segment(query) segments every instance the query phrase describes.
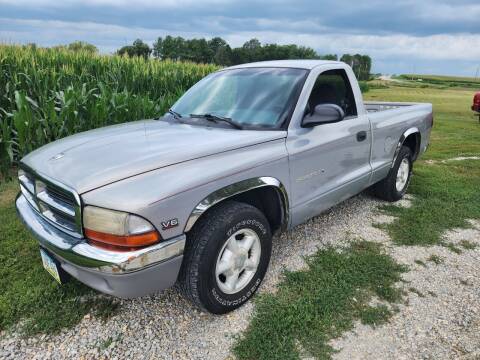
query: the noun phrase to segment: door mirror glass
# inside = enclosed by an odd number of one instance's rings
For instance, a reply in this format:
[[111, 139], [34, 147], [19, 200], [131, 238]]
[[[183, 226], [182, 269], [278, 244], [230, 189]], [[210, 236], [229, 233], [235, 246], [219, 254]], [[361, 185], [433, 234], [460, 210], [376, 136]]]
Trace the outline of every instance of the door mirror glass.
[[345, 118], [345, 114], [342, 108], [335, 104], [320, 104], [315, 106], [313, 114], [309, 114], [304, 117], [302, 124], [303, 127], [311, 127], [322, 124], [338, 122]]

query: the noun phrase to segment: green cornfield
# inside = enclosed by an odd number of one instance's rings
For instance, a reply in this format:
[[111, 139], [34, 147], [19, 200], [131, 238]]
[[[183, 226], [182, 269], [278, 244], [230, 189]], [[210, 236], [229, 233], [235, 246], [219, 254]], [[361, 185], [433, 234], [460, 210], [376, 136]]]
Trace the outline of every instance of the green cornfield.
[[103, 126], [158, 116], [164, 113], [183, 92], [207, 74], [219, 68], [215, 65], [174, 62], [91, 54], [57, 49], [39, 48], [28, 46], [0, 45], [0, 177], [25, 154], [51, 141], [82, 131]]

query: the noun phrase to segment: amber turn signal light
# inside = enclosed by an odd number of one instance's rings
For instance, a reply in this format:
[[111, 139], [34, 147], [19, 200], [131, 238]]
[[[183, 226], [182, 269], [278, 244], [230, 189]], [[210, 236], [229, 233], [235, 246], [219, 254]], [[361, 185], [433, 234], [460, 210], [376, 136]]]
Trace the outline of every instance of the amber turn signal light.
[[114, 235], [100, 232], [88, 229], [85, 229], [85, 236], [90, 240], [93, 245], [113, 250], [128, 251], [135, 250], [139, 248], [151, 245], [159, 241], [160, 237], [157, 231], [152, 231], [140, 234], [128, 235]]

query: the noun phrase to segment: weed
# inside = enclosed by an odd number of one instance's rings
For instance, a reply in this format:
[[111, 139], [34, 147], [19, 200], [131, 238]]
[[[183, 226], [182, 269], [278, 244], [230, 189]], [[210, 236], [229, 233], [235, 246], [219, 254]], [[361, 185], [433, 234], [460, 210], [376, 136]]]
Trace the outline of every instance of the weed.
[[460, 241], [460, 244], [464, 249], [469, 250], [474, 250], [477, 246], [477, 244], [473, 242], [467, 240], [464, 240]]
[[363, 324], [367, 325], [376, 326], [381, 325], [387, 322], [393, 314], [389, 307], [385, 305], [379, 305], [374, 307], [368, 306], [361, 310], [360, 315], [360, 319]]
[[441, 257], [437, 255], [433, 254], [426, 260], [434, 263], [437, 265], [441, 264], [444, 261], [442, 257]]
[[424, 296], [425, 298], [425, 295], [417, 289], [413, 287], [410, 287], [408, 290], [413, 293], [417, 294], [418, 296], [423, 298]]
[[461, 254], [462, 252], [462, 250], [454, 244], [452, 243], [448, 243], [444, 245], [453, 252], [457, 254]]

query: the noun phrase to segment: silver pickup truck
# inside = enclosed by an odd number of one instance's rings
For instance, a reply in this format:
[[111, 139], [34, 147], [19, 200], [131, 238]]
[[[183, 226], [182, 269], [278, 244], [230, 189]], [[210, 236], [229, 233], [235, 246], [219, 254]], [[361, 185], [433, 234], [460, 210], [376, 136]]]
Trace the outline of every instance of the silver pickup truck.
[[309, 60], [293, 60], [253, 63], [222, 69], [204, 78], [185, 93], [163, 117], [102, 128], [82, 133], [53, 142], [29, 154], [20, 161], [19, 179], [21, 191], [15, 202], [19, 216], [38, 239], [44, 267], [61, 283], [71, 276], [101, 292], [125, 298], [140, 296], [170, 287], [176, 283], [185, 296], [202, 309], [219, 314], [234, 310], [252, 297], [263, 279], [269, 264], [273, 233], [293, 227], [369, 187], [382, 199], [395, 202], [404, 195], [409, 184], [413, 162], [426, 150], [433, 121], [431, 104], [365, 102], [350, 66], [340, 62]]

